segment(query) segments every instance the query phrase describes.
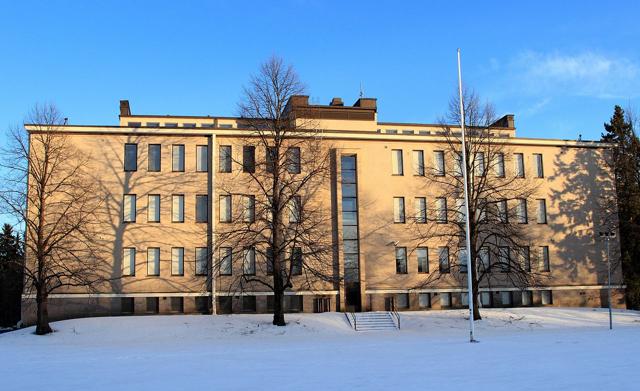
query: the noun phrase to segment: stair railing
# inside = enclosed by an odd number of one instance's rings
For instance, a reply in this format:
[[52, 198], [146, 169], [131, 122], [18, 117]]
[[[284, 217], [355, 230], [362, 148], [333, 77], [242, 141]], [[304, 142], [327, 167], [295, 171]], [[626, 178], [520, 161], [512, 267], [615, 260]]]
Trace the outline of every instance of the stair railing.
[[391, 313], [395, 318], [397, 321], [397, 326], [399, 330], [401, 329], [400, 316], [400, 315], [396, 309], [395, 302], [395, 298], [392, 298], [391, 301]]
[[348, 322], [352, 328], [356, 331], [357, 331], [357, 319], [354, 312], [345, 312], [345, 316]]

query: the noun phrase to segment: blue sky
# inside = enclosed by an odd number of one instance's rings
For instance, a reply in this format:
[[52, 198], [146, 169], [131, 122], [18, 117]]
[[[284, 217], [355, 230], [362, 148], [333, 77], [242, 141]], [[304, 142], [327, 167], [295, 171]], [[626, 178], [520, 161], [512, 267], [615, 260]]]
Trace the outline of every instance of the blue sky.
[[618, 1], [614, 6], [595, 1], [529, 2], [431, 2], [323, 1], [241, 2], [45, 1], [1, 1], [0, 46], [0, 128], [19, 123], [34, 102], [54, 101], [73, 124], [117, 124], [119, 99], [129, 99], [135, 114], [235, 115], [242, 86], [262, 62], [274, 53], [294, 65], [308, 88], [312, 102], [328, 103], [333, 96], [341, 96], [349, 105], [357, 99], [361, 81], [367, 96], [378, 98], [379, 120], [402, 122], [433, 122], [445, 112], [448, 98], [456, 89], [456, 48], [462, 48], [464, 82], [495, 105], [499, 114], [514, 113], [519, 136], [533, 137], [597, 139], [615, 104], [640, 108], [640, 1]]

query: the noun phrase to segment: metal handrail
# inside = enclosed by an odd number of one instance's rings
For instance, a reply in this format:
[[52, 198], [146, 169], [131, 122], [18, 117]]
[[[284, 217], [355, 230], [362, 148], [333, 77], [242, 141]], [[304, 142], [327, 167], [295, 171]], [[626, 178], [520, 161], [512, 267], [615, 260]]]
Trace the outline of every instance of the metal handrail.
[[395, 302], [394, 298], [392, 298], [391, 303], [391, 313], [397, 320], [397, 324], [399, 331], [401, 328], [400, 315], [396, 309], [395, 304]]
[[[357, 331], [357, 319], [354, 312], [349, 312], [351, 313], [345, 312], [345, 316], [351, 327], [356, 331]], [[351, 315], [351, 317], [350, 319], [349, 315]], [[351, 318], [353, 319], [353, 323], [351, 319]]]

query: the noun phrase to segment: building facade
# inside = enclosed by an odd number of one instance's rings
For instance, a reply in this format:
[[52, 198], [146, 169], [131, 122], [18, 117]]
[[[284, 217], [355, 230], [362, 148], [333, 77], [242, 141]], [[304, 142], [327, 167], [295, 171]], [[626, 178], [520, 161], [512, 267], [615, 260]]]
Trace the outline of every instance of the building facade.
[[[244, 270], [214, 268], [210, 266], [236, 250], [217, 246], [216, 235], [233, 218], [230, 210], [243, 202], [222, 192], [223, 185], [242, 173], [242, 141], [248, 131], [239, 117], [133, 115], [128, 101], [121, 101], [119, 126], [63, 125], [58, 131], [66, 133], [72, 144], [88, 156], [103, 202], [101, 207], [103, 255], [109, 262], [111, 280], [88, 292], [80, 288], [64, 288], [49, 297], [49, 313], [52, 319], [113, 314], [267, 312], [273, 304], [272, 294], [263, 288], [230, 289], [231, 278]], [[392, 305], [401, 310], [418, 310], [455, 308], [467, 305], [466, 279], [456, 278], [456, 273], [432, 280], [433, 274], [442, 272], [460, 252], [435, 239], [417, 239], [418, 223], [437, 219], [457, 202], [441, 197], [440, 188], [426, 181], [425, 169], [442, 169], [443, 176], [455, 175], [452, 160], [442, 152], [445, 139], [443, 125], [377, 122], [377, 100], [362, 97], [352, 106], [345, 106], [338, 97], [328, 105], [311, 105], [306, 96], [293, 96], [288, 105], [311, 115], [322, 130], [322, 139], [332, 149], [332, 173], [323, 186], [321, 204], [332, 216], [330, 231], [334, 244], [335, 282], [320, 282], [303, 290], [295, 285], [286, 295], [287, 312], [302, 312], [386, 310]], [[538, 305], [601, 307], [607, 304], [607, 274], [604, 243], [599, 239], [599, 200], [615, 194], [606, 161], [609, 146], [595, 141], [517, 138], [513, 115], [507, 115], [494, 124], [495, 137], [506, 147], [500, 175], [518, 177], [536, 186], [535, 198], [523, 200], [524, 226], [530, 237], [531, 267], [539, 277], [535, 285], [518, 287], [499, 276], [480, 286], [480, 305], [487, 307], [533, 306]], [[613, 306], [624, 307], [624, 291], [620, 268], [613, 268]], [[23, 321], [32, 323], [36, 314], [32, 296], [23, 297]], [[614, 256], [618, 242], [612, 244]]]

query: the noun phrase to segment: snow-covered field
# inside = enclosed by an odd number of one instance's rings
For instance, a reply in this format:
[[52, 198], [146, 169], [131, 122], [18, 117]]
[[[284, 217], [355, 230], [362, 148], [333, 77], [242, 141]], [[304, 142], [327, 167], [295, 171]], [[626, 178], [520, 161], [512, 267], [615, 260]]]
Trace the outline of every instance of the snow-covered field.
[[614, 312], [614, 331], [608, 331], [607, 311], [602, 310], [550, 308], [520, 308], [507, 310], [485, 309], [475, 329], [480, 343], [468, 344], [466, 310], [401, 313], [402, 331], [357, 333], [350, 329], [342, 313], [288, 315], [289, 326], [282, 328], [271, 326], [269, 315], [112, 317], [71, 320], [53, 323], [56, 333], [42, 337], [34, 336], [32, 328], [0, 334], [0, 389], [5, 390], [245, 390], [261, 389], [270, 390], [341, 389], [387, 390], [639, 390], [640, 383], [640, 313], [619, 311]]

